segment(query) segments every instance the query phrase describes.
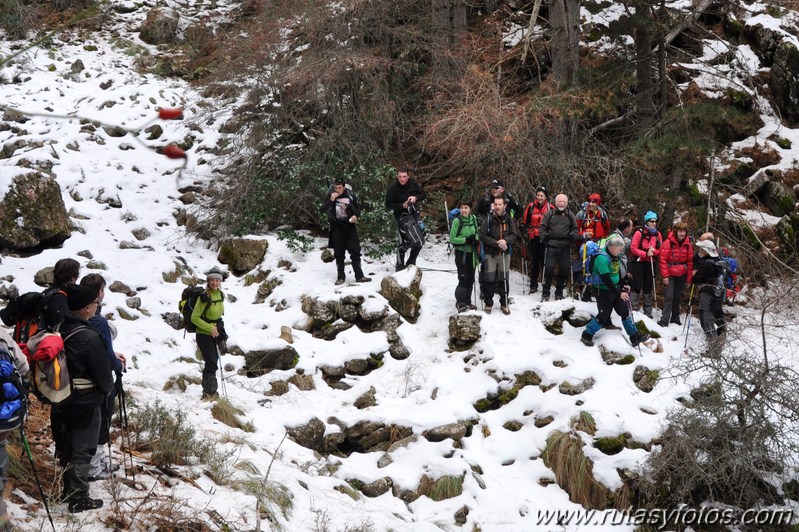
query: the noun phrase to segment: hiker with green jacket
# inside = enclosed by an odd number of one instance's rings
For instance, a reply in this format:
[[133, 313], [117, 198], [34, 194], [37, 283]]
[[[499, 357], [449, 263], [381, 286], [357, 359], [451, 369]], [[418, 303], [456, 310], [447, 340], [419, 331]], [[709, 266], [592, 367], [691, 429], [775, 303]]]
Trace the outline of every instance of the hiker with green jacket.
[[456, 306], [458, 312], [477, 309], [471, 302], [471, 296], [475, 279], [475, 269], [478, 262], [477, 253], [477, 245], [478, 229], [476, 216], [471, 213], [471, 203], [467, 200], [461, 200], [459, 204], [460, 214], [453, 219], [450, 235], [450, 243], [455, 247], [455, 261], [458, 274], [458, 284], [455, 290]]
[[600, 283], [595, 285], [597, 289], [597, 302], [598, 314], [587, 324], [580, 341], [587, 346], [593, 346], [593, 337], [610, 319], [611, 314], [614, 310], [622, 318], [622, 322], [625, 332], [629, 335], [631, 344], [635, 346], [649, 338], [649, 333], [639, 333], [631, 316], [630, 301], [630, 295], [624, 279], [620, 275], [620, 262], [619, 255], [625, 247], [625, 242], [621, 236], [614, 234], [607, 239], [605, 251], [599, 251], [593, 260], [591, 273], [600, 279]]
[[191, 320], [196, 329], [196, 341], [204, 362], [204, 366], [202, 374], [202, 400], [210, 400], [217, 398], [218, 381], [216, 377], [219, 361], [219, 348], [227, 339], [222, 319], [224, 312], [224, 295], [220, 288], [225, 273], [217, 267], [213, 267], [207, 274], [207, 287], [204, 293], [200, 295], [192, 312]]

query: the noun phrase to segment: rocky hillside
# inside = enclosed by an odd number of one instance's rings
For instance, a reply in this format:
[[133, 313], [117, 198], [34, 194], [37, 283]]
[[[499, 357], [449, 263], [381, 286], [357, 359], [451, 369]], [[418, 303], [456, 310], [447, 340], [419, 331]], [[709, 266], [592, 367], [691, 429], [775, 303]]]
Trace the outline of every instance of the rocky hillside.
[[[171, 76], [202, 77], [173, 48], [204, 27], [221, 33], [256, 3], [178, 6], [165, 10], [127, 1], [111, 1], [101, 15], [31, 45], [26, 40], [0, 42], [0, 66], [5, 98], [1, 123], [0, 220], [4, 251], [2, 295], [38, 290], [48, 282], [48, 269], [61, 257], [76, 257], [85, 272], [100, 272], [110, 284], [104, 312], [120, 331], [114, 347], [131, 361], [124, 382], [129, 395], [129, 430], [114, 429], [115, 460], [126, 465], [115, 479], [93, 484], [92, 493], [106, 501], [102, 510], [70, 517], [47, 478], [45, 484], [58, 530], [162, 529], [223, 530], [436, 530], [461, 525], [470, 530], [552, 529], [541, 510], [623, 509], [636, 501], [626, 481], [658, 445], [666, 413], [701, 400], [700, 376], [684, 369], [705, 346], [695, 318], [686, 342], [681, 327], [663, 328], [636, 314], [656, 338], [638, 351], [618, 332], [601, 332], [593, 349], [579, 343], [580, 331], [596, 306], [569, 300], [546, 303], [524, 292], [524, 279], [513, 273], [511, 316], [473, 312], [454, 316], [455, 270], [442, 238], [430, 238], [417, 268], [394, 274], [389, 261], [366, 261], [372, 284], [336, 286], [325, 239], [314, 238], [308, 251], [270, 231], [211, 243], [190, 232], [210, 216], [205, 206], [218, 200], [219, 168], [244, 147], [232, 126], [242, 100]], [[716, 20], [732, 38], [706, 40], [693, 60], [673, 65], [685, 79], [674, 90], [687, 99], [740, 98], [760, 120], [744, 139], [719, 147], [713, 173], [685, 176], [703, 205], [702, 193], [719, 193], [717, 222], [747, 220], [757, 238], [776, 251], [789, 248], [793, 216], [793, 116], [784, 102], [775, 108], [759, 92], [765, 83], [742, 83], [741, 78], [766, 80], [773, 93], [782, 58], [796, 42], [793, 14], [758, 10]], [[205, 271], [220, 263], [232, 273], [222, 286], [227, 295], [225, 321], [231, 338], [221, 373], [224, 401], [200, 402], [199, 369], [193, 338], [180, 330], [176, 304], [184, 286], [203, 279]], [[9, 495], [11, 515], [22, 529], [45, 529], [49, 525], [29, 475], [23, 467]], [[610, 29], [616, 19], [613, 6], [598, 5], [597, 13], [585, 13], [584, 24]], [[31, 436], [43, 473], [50, 471], [47, 431]], [[728, 309], [756, 342], [759, 333], [745, 308]], [[789, 336], [772, 353], [787, 359], [797, 352]], [[686, 200], [675, 216], [701, 218]], [[760, 301], [761, 290], [743, 291], [740, 302]], [[796, 69], [782, 68], [789, 95]], [[619, 45], [602, 36], [593, 46], [600, 49]], [[761, 55], [772, 44], [773, 56]]]

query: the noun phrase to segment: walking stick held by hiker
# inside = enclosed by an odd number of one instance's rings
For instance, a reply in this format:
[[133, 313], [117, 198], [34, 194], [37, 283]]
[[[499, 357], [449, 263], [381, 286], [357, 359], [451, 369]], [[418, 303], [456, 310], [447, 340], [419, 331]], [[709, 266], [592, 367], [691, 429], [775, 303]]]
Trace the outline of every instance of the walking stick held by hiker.
[[657, 306], [657, 286], [655, 282], [654, 259], [652, 258], [650, 262], [651, 272], [652, 278], [653, 294], [654, 304], [656, 308]]
[[451, 232], [451, 228], [449, 212], [447, 201], [445, 198], [444, 202], [445, 212], [445, 218], [447, 225], [447, 252], [448, 256], [450, 255], [452, 250], [452, 246], [449, 240], [449, 236]]
[[[135, 482], [135, 470], [133, 462], [132, 448], [131, 447], [127, 413], [126, 394], [122, 382], [122, 374], [117, 372], [115, 386], [116, 386], [119, 409], [120, 413], [119, 415], [122, 428], [122, 446], [127, 448], [130, 462], [130, 467], [132, 480]], [[127, 479], [127, 468], [125, 462], [125, 455], [123, 449], [123, 468]]]
[[[528, 241], [525, 233], [522, 238], [522, 249], [521, 253], [522, 259], [522, 273], [524, 280], [524, 284], [527, 284], [529, 282], [528, 275], [528, 269], [527, 265], [528, 255]], [[525, 295], [527, 288], [523, 285], [522, 295]]]
[[[48, 519], [54, 532], [56, 532], [56, 530], [52, 516], [49, 507], [48, 502], [39, 478], [38, 472], [36, 468], [28, 440], [25, 431], [25, 423], [27, 419], [27, 414], [19, 426], [20, 436], [24, 449], [28, 457], [37, 487], [40, 494], [42, 502], [45, 508]], [[23, 393], [21, 399], [23, 402], [28, 403], [28, 398], [27, 393]], [[27, 412], [27, 407], [22, 410]]]
[[689, 297], [689, 305], [688, 310], [686, 316], [686, 323], [684, 327], [685, 340], [684, 343], [684, 350], [687, 346], [688, 336], [690, 330], [690, 326], [692, 315], [692, 310], [693, 296], [695, 284], [692, 283], [690, 292]]

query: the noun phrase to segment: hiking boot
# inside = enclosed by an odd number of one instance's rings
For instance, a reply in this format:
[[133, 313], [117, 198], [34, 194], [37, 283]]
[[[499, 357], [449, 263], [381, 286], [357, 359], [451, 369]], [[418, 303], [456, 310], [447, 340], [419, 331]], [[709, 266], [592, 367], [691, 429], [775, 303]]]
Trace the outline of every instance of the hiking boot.
[[630, 340], [633, 347], [637, 346], [650, 338], [650, 333], [636, 333], [630, 336]]
[[395, 268], [395, 272], [399, 272], [405, 269], [405, 264], [403, 263], [397, 263]]
[[550, 295], [548, 294], [542, 294], [540, 302], [548, 302], [550, 298]]
[[214, 401], [218, 399], [219, 397], [218, 393], [210, 393], [203, 392], [201, 398], [202, 401]]
[[467, 312], [470, 308], [470, 305], [465, 304], [461, 303], [456, 304], [457, 313]]
[[492, 305], [486, 305], [484, 308], [484, 312], [487, 314], [491, 314], [493, 307]]
[[555, 299], [556, 301], [561, 300], [565, 299], [564, 298], [563, 294], [556, 293], [555, 295]]
[[669, 323], [662, 319], [658, 321], [657, 324], [658, 325], [662, 327], [668, 327]]
[[586, 346], [591, 347], [594, 345], [593, 341], [593, 337], [588, 333], [587, 332], [583, 332], [580, 339], [581, 343], [582, 343]]
[[371, 282], [372, 280], [372, 278], [366, 276], [363, 276], [356, 278], [356, 282], [361, 283]]
[[644, 316], [649, 317], [647, 318], [653, 319], [653, 315], [651, 310], [649, 311], [643, 311]]
[[469, 304], [467, 305], [469, 310], [476, 310], [477, 308], [476, 306], [472, 304]]
[[508, 315], [510, 314], [510, 310], [508, 306], [507, 305], [505, 306], [501, 306], [500, 308], [502, 313], [506, 315]]
[[603, 328], [607, 330], [619, 330], [622, 328], [618, 326], [617, 326], [611, 322], [607, 322], [609, 323], [603, 324]]
[[336, 282], [335, 280], [335, 285], [340, 285], [344, 284], [345, 280], [342, 278], [337, 278]]
[[531, 285], [530, 288], [530, 294], [532, 294], [537, 293], [538, 289], [538, 286], [536, 285]]
[[79, 513], [88, 510], [98, 509], [103, 507], [103, 500], [99, 499], [93, 499], [89, 497], [85, 497], [83, 498], [75, 499], [68, 501], [68, 511], [71, 513]]
[[671, 324], [675, 324], [679, 326], [682, 326], [682, 323], [680, 319], [678, 318], [674, 319], [673, 318], [670, 322]]

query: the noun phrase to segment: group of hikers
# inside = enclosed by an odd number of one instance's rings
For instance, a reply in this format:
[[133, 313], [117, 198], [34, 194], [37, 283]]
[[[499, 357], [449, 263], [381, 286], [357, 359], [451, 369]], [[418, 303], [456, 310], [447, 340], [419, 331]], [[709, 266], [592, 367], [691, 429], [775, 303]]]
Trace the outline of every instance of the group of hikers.
[[[50, 405], [50, 421], [57, 462], [62, 469], [62, 495], [70, 514], [101, 508], [104, 501], [90, 497], [89, 483], [107, 478], [121, 467], [105, 455], [104, 446], [109, 444], [110, 421], [115, 411], [115, 399], [120, 395], [120, 412], [126, 417], [121, 377], [126, 368], [126, 357], [113, 349], [116, 330], [101, 312], [107, 282], [100, 274], [87, 274], [78, 282], [80, 266], [75, 259], [65, 258], [55, 262], [52, 285], [42, 292], [32, 292], [14, 297], [0, 313], [4, 325], [14, 327], [12, 335], [0, 326], [0, 354], [10, 358], [14, 368], [8, 368], [0, 355], [0, 377], [7, 378], [15, 368], [21, 395], [35, 392], [43, 403]], [[207, 287], [198, 289], [188, 311], [189, 330], [196, 333], [197, 347], [204, 361], [202, 377], [202, 399], [211, 400], [218, 398], [216, 372], [219, 366], [219, 353], [225, 351], [226, 334], [222, 320], [224, 296], [220, 288], [226, 273], [214, 266], [206, 275]], [[21, 406], [11, 424], [5, 413], [13, 410], [12, 405], [26, 404], [25, 397], [16, 397], [13, 404], [8, 393], [0, 394], [0, 465], [0, 531], [11, 526], [2, 491], [8, 470], [7, 441], [14, 428], [24, 429], [25, 409]]]
[[[591, 193], [575, 215], [569, 208], [569, 197], [563, 193], [557, 194], [551, 204], [547, 187], [538, 187], [532, 200], [523, 208], [507, 190], [501, 180], [493, 179], [486, 194], [474, 206], [470, 199], [461, 199], [447, 218], [450, 224], [449, 243], [453, 246], [458, 278], [455, 294], [456, 311], [477, 310], [475, 292], [478, 284], [483, 311], [490, 315], [497, 295], [502, 314], [510, 315], [509, 285], [511, 257], [518, 249], [522, 257], [522, 268], [528, 277], [530, 293], [537, 293], [540, 286], [542, 303], [550, 300], [554, 280], [554, 300], [563, 300], [568, 282], [583, 301], [596, 300], [598, 313], [587, 325], [581, 337], [583, 344], [593, 345], [593, 337], [601, 329], [620, 329], [610, 320], [613, 310], [621, 317], [623, 327], [634, 347], [649, 337], [638, 332], [631, 314], [640, 307], [644, 315], [654, 320], [658, 271], [664, 288], [663, 308], [657, 323], [662, 327], [681, 324], [681, 304], [686, 290], [690, 285], [690, 299], [698, 292], [701, 326], [710, 344], [715, 345], [725, 330], [722, 306], [726, 292], [723, 286], [730, 267], [718, 251], [713, 233], [704, 233], [693, 244], [686, 223], [676, 222], [664, 238], [658, 228], [659, 218], [653, 210], [645, 213], [639, 228], [629, 216], [619, 219], [612, 225], [599, 193]], [[399, 235], [396, 271], [415, 264], [425, 241], [423, 224], [418, 213], [418, 204], [425, 199], [424, 191], [405, 169], [400, 169], [385, 193], [385, 207], [394, 214]], [[360, 209], [350, 186], [338, 178], [327, 192], [320, 210], [330, 216], [330, 240], [337, 266], [337, 285], [344, 282], [345, 251], [349, 251], [357, 282], [372, 281], [362, 271], [356, 222]]]

